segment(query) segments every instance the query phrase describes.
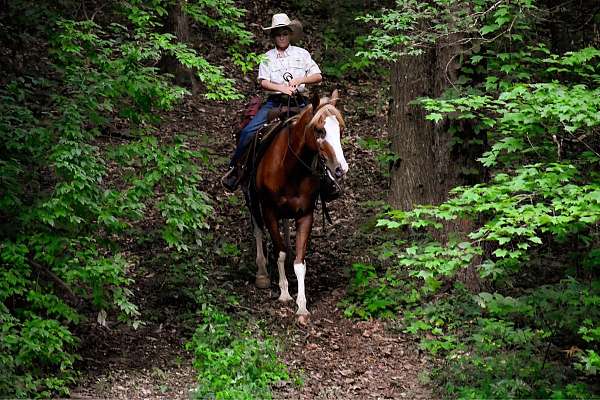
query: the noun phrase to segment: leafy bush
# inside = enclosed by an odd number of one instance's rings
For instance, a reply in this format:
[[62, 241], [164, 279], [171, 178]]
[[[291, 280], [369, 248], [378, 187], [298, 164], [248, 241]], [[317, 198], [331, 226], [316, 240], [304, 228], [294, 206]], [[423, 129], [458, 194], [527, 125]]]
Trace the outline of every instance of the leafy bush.
[[[120, 244], [140, 232], [139, 221], [152, 216], [156, 232], [148, 229], [142, 236], [158, 233], [173, 251], [186, 251], [190, 243], [200, 244], [212, 211], [208, 196], [202, 191], [201, 168], [206, 166], [206, 154], [189, 149], [184, 136], [160, 141], [155, 138], [160, 112], [171, 109], [188, 91], [172, 84], [172, 76], [162, 73], [156, 65], [168, 55], [195, 72], [202, 85], [205, 98], [224, 100], [239, 98], [232, 81], [224, 76], [221, 67], [211, 65], [202, 55], [163, 30], [170, 2], [134, 0], [107, 5], [89, 18], [78, 19], [72, 2], [11, 2], [2, 18], [2, 26], [10, 28], [15, 37], [1, 36], [3, 51], [8, 48], [26, 61], [22, 68], [7, 69], [0, 92], [0, 278], [0, 397], [68, 396], [68, 386], [74, 382], [77, 341], [70, 330], [91, 310], [96, 310], [100, 324], [115, 316], [136, 326], [141, 323], [131, 289], [130, 260]], [[249, 41], [251, 36], [239, 24], [240, 11], [231, 2], [209, 3], [187, 2], [190, 14], [209, 28]], [[15, 51], [13, 39], [22, 45]]]
[[[443, 383], [448, 394], [468, 398], [525, 397], [548, 398], [556, 396], [567, 388], [570, 398], [586, 398], [592, 395], [583, 384], [569, 385], [570, 374], [565, 374], [562, 362], [566, 360], [579, 360], [585, 353], [576, 346], [581, 344], [578, 335], [579, 326], [586, 324], [586, 318], [598, 319], [598, 309], [594, 304], [580, 299], [597, 299], [600, 288], [597, 284], [591, 287], [573, 279], [568, 279], [559, 283], [530, 290], [527, 294], [515, 298], [497, 293], [481, 293], [473, 296], [458, 285], [453, 295], [405, 313], [401, 326], [406, 332], [413, 334], [426, 334], [427, 338], [421, 341], [422, 347], [433, 354], [444, 355], [445, 363], [434, 371], [433, 375]], [[565, 350], [558, 350], [553, 343], [562, 340], [576, 344]]]
[[236, 334], [240, 324], [235, 324], [230, 317], [211, 307], [204, 307], [201, 312], [202, 322], [197, 328], [191, 341], [187, 344], [187, 348], [195, 353], [194, 367], [198, 370], [200, 384], [194, 396], [200, 399], [210, 397], [217, 399], [240, 399], [271, 398], [270, 385], [280, 381], [289, 379], [285, 366], [278, 361], [274, 343], [270, 340], [261, 340], [249, 337], [250, 333]]
[[[544, 3], [530, 0], [506, 1], [470, 1], [398, 2], [396, 9], [363, 18], [377, 25], [370, 37], [371, 49], [361, 54], [372, 59], [392, 59], [421, 53], [427, 48], [454, 40], [464, 46], [458, 80], [441, 98], [415, 99], [428, 113], [427, 119], [436, 124], [444, 118], [457, 126], [467, 120], [476, 132], [485, 132], [489, 145], [479, 160], [489, 176], [485, 182], [453, 189], [448, 200], [439, 205], [420, 205], [409, 211], [390, 210], [377, 224], [398, 234], [397, 240], [388, 242], [381, 251], [388, 260], [385, 268], [374, 266], [356, 266], [346, 313], [363, 317], [403, 312], [400, 329], [421, 337], [421, 347], [439, 358], [441, 366], [434, 374], [449, 397], [468, 398], [587, 398], [598, 388], [589, 384], [598, 371], [597, 308], [599, 283], [597, 265], [600, 240], [597, 227], [600, 217], [599, 142], [600, 123], [598, 83], [600, 79], [600, 50], [587, 46], [560, 54], [551, 53], [538, 20], [544, 15]], [[474, 268], [479, 272], [480, 285], [489, 291], [471, 295], [457, 282], [460, 272]], [[443, 234], [448, 227], [469, 220], [470, 231]]]

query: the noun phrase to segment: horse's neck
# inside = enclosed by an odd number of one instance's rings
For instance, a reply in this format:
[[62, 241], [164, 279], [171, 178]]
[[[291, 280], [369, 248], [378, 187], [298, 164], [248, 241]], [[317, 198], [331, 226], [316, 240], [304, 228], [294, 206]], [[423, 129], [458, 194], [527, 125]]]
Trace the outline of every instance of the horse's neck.
[[317, 152], [311, 148], [308, 142], [309, 138], [305, 134], [304, 129], [293, 129], [290, 127], [288, 134], [288, 151], [285, 156], [286, 160], [286, 163], [295, 164], [304, 164], [304, 166], [310, 165], [315, 157], [317, 156]]
[[292, 148], [297, 151], [297, 153], [309, 151], [316, 154], [317, 148], [314, 136], [307, 132], [306, 129], [312, 118], [312, 113], [308, 111], [313, 108], [309, 105], [300, 115], [298, 120], [290, 129]]

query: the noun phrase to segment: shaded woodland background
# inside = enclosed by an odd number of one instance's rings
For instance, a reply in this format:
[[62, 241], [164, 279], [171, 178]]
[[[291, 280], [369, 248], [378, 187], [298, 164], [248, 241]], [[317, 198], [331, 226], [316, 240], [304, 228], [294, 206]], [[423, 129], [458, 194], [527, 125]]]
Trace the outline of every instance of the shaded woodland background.
[[[386, 382], [380, 396], [475, 398], [587, 398], [598, 396], [600, 286], [599, 269], [600, 162], [600, 6], [593, 0], [551, 1], [289, 1], [280, 3], [189, 0], [115, 1], [5, 1], [0, 2], [0, 301], [0, 397], [64, 397], [88, 384], [95, 371], [130, 344], [142, 353], [125, 353], [122, 358], [153, 360], [142, 355], [150, 333], [158, 335], [171, 363], [190, 366], [187, 374], [156, 389], [171, 397], [194, 389], [195, 396], [225, 398], [355, 396], [360, 399]], [[300, 45], [310, 50], [324, 73], [323, 92], [341, 88], [349, 133], [343, 141], [355, 170], [344, 199], [332, 203], [335, 224], [330, 232], [320, 225], [313, 236], [313, 292], [316, 319], [308, 334], [293, 326], [287, 312], [242, 283], [252, 272], [253, 256], [241, 197], [224, 195], [217, 182], [232, 146], [230, 137], [246, 98], [257, 92], [255, 73], [261, 54], [271, 45], [260, 29], [280, 10], [303, 21], [305, 36]], [[372, 375], [341, 347], [388, 359], [383, 376]], [[310, 370], [328, 357], [345, 365], [337, 375]], [[393, 378], [408, 363], [412, 372]], [[328, 340], [305, 341], [323, 334]], [[165, 374], [161, 363], [153, 375]]]

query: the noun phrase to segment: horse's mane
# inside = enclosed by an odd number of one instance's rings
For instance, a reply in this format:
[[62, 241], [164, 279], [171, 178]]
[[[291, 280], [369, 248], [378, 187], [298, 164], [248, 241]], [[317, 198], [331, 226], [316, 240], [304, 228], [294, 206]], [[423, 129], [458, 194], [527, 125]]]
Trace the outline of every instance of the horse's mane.
[[[321, 100], [321, 104], [317, 110], [315, 114], [306, 124], [306, 129], [312, 129], [316, 125], [322, 123], [323, 120], [329, 116], [335, 116], [339, 122], [341, 129], [345, 128], [345, 123], [343, 118], [340, 112], [334, 105], [330, 103], [328, 98], [326, 98]], [[313, 106], [309, 105], [299, 114], [294, 118], [294, 125], [304, 120], [308, 119], [308, 117], [312, 112]]]
[[321, 124], [323, 120], [330, 116], [336, 117], [340, 125], [340, 128], [345, 128], [345, 123], [343, 118], [340, 112], [333, 104], [327, 103], [319, 108], [309, 123], [308, 122], [307, 128], [312, 128], [317, 124]]

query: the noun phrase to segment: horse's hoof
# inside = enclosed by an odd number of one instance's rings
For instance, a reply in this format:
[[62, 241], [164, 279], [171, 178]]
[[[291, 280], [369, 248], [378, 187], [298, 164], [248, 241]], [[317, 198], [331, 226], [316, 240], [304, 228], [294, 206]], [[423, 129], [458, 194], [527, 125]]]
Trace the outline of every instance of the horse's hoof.
[[270, 281], [269, 277], [265, 275], [259, 275], [261, 276], [257, 276], [255, 282], [255, 286], [260, 289], [265, 289], [269, 288], [271, 284]]
[[304, 327], [308, 325], [309, 321], [309, 314], [303, 314], [298, 316], [298, 324]]
[[290, 301], [294, 299], [288, 294], [284, 295], [285, 294], [281, 294], [278, 299], [281, 302], [285, 303]]

